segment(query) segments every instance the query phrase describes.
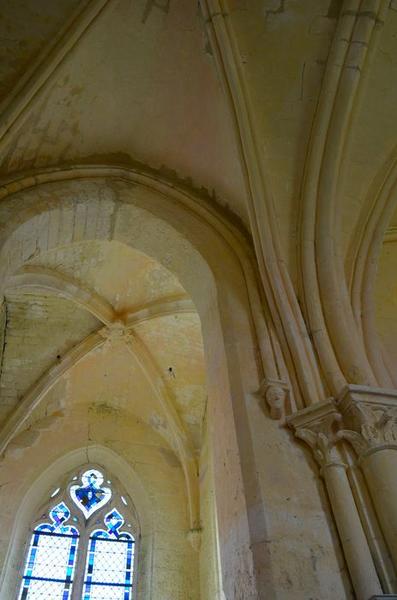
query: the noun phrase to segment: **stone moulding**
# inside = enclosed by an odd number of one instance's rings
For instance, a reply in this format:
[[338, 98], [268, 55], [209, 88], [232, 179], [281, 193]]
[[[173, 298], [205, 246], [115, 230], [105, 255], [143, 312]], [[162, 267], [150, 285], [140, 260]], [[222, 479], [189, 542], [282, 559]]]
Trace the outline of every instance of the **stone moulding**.
[[258, 264], [259, 271], [270, 312], [292, 372], [297, 369], [297, 382], [303, 402], [313, 405], [324, 390], [314, 352], [308, 335], [302, 335], [307, 329], [288, 273], [281, 256], [277, 236], [273, 233], [277, 230], [274, 204], [264, 172], [262, 155], [259, 151], [260, 144], [257, 138], [245, 77], [240, 64], [240, 58], [236, 50], [234, 33], [229, 15], [231, 11], [227, 2], [218, 0], [199, 0], [203, 14], [214, 58], [224, 89], [230, 112], [237, 144], [240, 150], [246, 173], [247, 205]]
[[397, 182], [397, 147], [395, 146], [391, 155], [382, 166], [377, 177], [375, 177], [373, 186], [368, 190], [367, 199], [368, 211], [370, 217], [357, 243], [356, 255], [354, 269], [351, 275], [352, 302], [356, 319], [361, 324], [366, 350], [378, 382], [382, 387], [397, 386], [397, 378], [392, 364], [382, 349], [376, 326], [374, 298], [374, 292], [379, 261], [383, 242], [396, 238], [396, 228], [388, 228], [395, 208], [395, 198]]
[[352, 116], [363, 78], [362, 74], [370, 67], [369, 55], [378, 41], [380, 29], [388, 10], [389, 0], [369, 0], [365, 5], [366, 11], [362, 10], [360, 2], [346, 2], [341, 3], [341, 11], [327, 62], [307, 153], [301, 200], [301, 252], [300, 259], [303, 302], [309, 325], [329, 389], [335, 395], [347, 381], [376, 385], [376, 380], [367, 356], [362, 338], [356, 324], [345, 279], [342, 256], [337, 251], [338, 232], [337, 227], [338, 200], [344, 173], [344, 153], [352, 134]]

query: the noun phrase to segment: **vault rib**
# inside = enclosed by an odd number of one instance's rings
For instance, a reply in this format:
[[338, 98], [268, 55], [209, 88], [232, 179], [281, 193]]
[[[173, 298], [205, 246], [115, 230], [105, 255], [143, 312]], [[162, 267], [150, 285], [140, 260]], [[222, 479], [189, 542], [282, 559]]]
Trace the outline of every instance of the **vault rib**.
[[65, 374], [91, 352], [101, 346], [105, 341], [104, 337], [99, 334], [99, 331], [89, 335], [67, 352], [60, 360], [55, 363], [36, 381], [18, 404], [16, 408], [4, 424], [0, 432], [0, 454], [2, 454], [11, 440], [16, 435], [32, 413], [46, 395], [55, 385], [59, 380]]
[[52, 269], [40, 266], [32, 265], [26, 265], [15, 275], [9, 277], [5, 285], [5, 291], [18, 290], [26, 292], [43, 292], [47, 294], [64, 297], [85, 309], [98, 319], [105, 325], [109, 325], [115, 320], [116, 316], [115, 312], [110, 303], [94, 291], [86, 289], [78, 282], [72, 278]]
[[88, 0], [83, 7], [78, 9], [67, 22], [64, 27], [41, 53], [28, 71], [23, 75], [18, 84], [3, 101], [0, 107], [0, 152], [17, 128], [30, 113], [40, 92], [45, 88], [58, 67], [82, 37], [105, 7], [110, 4], [110, 0]]

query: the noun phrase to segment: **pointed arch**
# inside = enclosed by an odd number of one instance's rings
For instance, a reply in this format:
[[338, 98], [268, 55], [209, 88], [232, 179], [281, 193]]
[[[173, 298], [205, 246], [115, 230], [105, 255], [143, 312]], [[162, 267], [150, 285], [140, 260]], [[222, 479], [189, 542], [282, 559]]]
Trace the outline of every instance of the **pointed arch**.
[[5, 286], [5, 292], [19, 290], [23, 292], [35, 292], [51, 294], [60, 296], [72, 301], [77, 305], [85, 309], [105, 325], [109, 325], [115, 320], [116, 316], [115, 312], [110, 303], [93, 291], [85, 289], [76, 281], [71, 277], [65, 275], [51, 269], [37, 265], [25, 265], [18, 272], [7, 279]]
[[[239, 549], [232, 562], [226, 554], [227, 542], [223, 547], [221, 559], [225, 567], [225, 581], [230, 572], [239, 573], [241, 580], [249, 580], [261, 593], [267, 585], [256, 574], [256, 565], [269, 563], [267, 546], [253, 541], [266, 538], [267, 534], [259, 472], [252, 435], [255, 428], [247, 399], [257, 392], [264, 378], [274, 381], [288, 377], [273, 325], [269, 318], [253, 261], [253, 251], [250, 241], [236, 224], [225, 218], [209, 199], [176, 181], [166, 180], [161, 174], [130, 167], [94, 165], [42, 171], [5, 182], [0, 189], [0, 213], [4, 226], [0, 231], [0, 281], [16, 271], [32, 254], [70, 242], [96, 239], [120, 241], [153, 258], [174, 273], [192, 299], [201, 320], [209, 395], [208, 412], [211, 423], [211, 443], [214, 449], [214, 476], [217, 500], [222, 507], [222, 517], [219, 521], [219, 535], [227, 541], [232, 534], [227, 525], [236, 513], [241, 515], [239, 522]], [[76, 230], [69, 226], [77, 209], [79, 226]], [[216, 436], [220, 428], [229, 431], [228, 436]], [[292, 410], [297, 405], [291, 395]], [[190, 461], [189, 469], [193, 477], [193, 468]], [[258, 522], [258, 506], [262, 507]], [[27, 241], [26, 228], [31, 232]]]
[[28, 473], [25, 480], [23, 496], [15, 499], [15, 512], [13, 530], [0, 580], [0, 595], [7, 598], [15, 597], [17, 584], [17, 569], [23, 550], [29, 527], [43, 503], [43, 492], [49, 497], [52, 492], [58, 485], [60, 474], [77, 471], [90, 464], [97, 464], [122, 482], [126, 492], [133, 501], [141, 533], [142, 555], [143, 562], [139, 567], [145, 580], [146, 589], [150, 598], [150, 570], [153, 536], [154, 511], [151, 500], [139, 478], [130, 464], [112, 450], [100, 445], [94, 444], [87, 447], [76, 449], [49, 464], [38, 477]]
[[352, 274], [351, 293], [353, 308], [356, 320], [362, 332], [367, 353], [377, 378], [378, 385], [385, 387], [397, 386], [397, 378], [385, 359], [380, 340], [376, 329], [375, 320], [374, 293], [377, 269], [383, 241], [389, 223], [396, 206], [397, 182], [397, 149], [394, 148], [393, 152], [381, 169], [374, 181], [374, 186], [370, 189], [366, 206], [370, 206], [369, 217], [360, 232], [360, 238], [355, 249], [355, 260]]

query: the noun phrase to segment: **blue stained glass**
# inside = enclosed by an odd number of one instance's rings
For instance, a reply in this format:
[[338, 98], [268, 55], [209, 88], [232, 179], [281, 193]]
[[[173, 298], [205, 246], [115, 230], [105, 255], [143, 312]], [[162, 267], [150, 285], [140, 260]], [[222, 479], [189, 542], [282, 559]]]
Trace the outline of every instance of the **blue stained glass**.
[[106, 600], [131, 600], [133, 577], [134, 551], [134, 538], [128, 533], [118, 531], [124, 523], [124, 517], [114, 508], [104, 518], [106, 530], [97, 530], [91, 533], [86, 566], [84, 586], [83, 600], [103, 600], [106, 596]]
[[101, 487], [104, 479], [102, 473], [94, 469], [87, 471], [82, 475], [82, 486], [76, 485], [71, 486], [70, 491], [70, 495], [75, 503], [83, 512], [87, 518], [94, 512], [106, 504], [111, 499], [111, 488]]
[[69, 600], [72, 588], [76, 554], [78, 543], [79, 533], [76, 528], [64, 524], [70, 517], [70, 511], [64, 502], [60, 502], [49, 513], [52, 523], [44, 523], [35, 528], [32, 537], [19, 596], [19, 600], [33, 600], [47, 598], [53, 600]]

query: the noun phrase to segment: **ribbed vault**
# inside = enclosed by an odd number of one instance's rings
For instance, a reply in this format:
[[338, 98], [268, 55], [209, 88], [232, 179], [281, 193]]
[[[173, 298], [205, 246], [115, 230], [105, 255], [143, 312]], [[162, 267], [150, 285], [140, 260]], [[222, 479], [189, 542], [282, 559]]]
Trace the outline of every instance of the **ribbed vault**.
[[[94, 241], [77, 243], [55, 248], [27, 261], [5, 284], [5, 304], [6, 318], [1, 386], [3, 419], [26, 411], [26, 419], [39, 402], [45, 406], [47, 394], [66, 376], [74, 381], [74, 397], [84, 397], [85, 388], [99, 386], [96, 400], [88, 393], [91, 405], [105, 411], [125, 411], [159, 431], [185, 466], [188, 485], [195, 487], [195, 457], [201, 446], [201, 432], [206, 400], [205, 380], [200, 322], [193, 304], [175, 277], [154, 260], [119, 243]], [[59, 396], [58, 403], [67, 412], [70, 401], [67, 394]], [[13, 448], [18, 445], [18, 439], [13, 439]], [[8, 439], [3, 435], [3, 449]], [[24, 429], [30, 429], [27, 421]]]

